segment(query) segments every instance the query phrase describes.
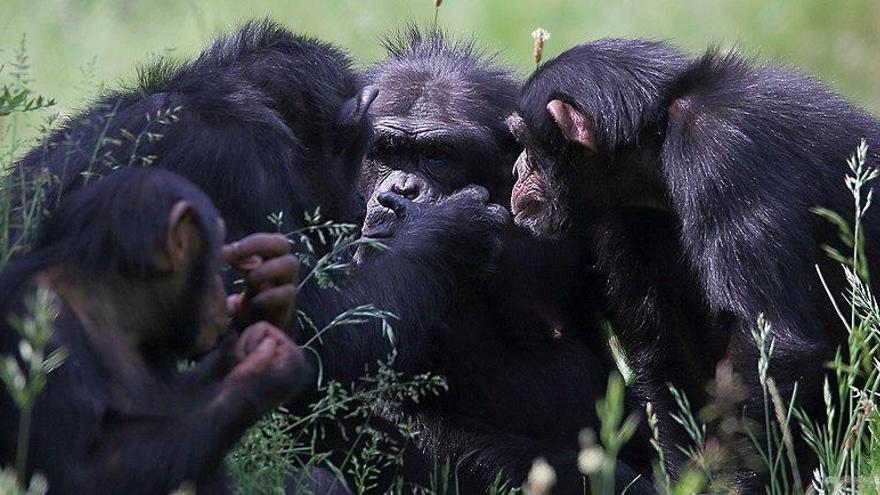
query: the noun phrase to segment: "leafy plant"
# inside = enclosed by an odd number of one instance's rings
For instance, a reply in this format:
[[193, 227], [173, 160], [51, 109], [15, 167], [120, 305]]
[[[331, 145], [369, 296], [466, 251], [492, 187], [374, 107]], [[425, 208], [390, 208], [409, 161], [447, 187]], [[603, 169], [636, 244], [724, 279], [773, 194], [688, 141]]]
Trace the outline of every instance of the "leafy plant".
[[609, 378], [605, 397], [597, 402], [596, 408], [600, 424], [598, 443], [594, 432], [588, 429], [581, 433], [581, 450], [578, 460], [580, 471], [589, 477], [592, 494], [615, 494], [615, 468], [617, 456], [622, 448], [635, 433], [638, 425], [638, 417], [632, 413], [624, 419], [624, 381], [618, 373], [612, 373]]
[[854, 225], [852, 226], [838, 215], [823, 209], [813, 210], [819, 215], [833, 223], [837, 227], [841, 240], [852, 250], [847, 256], [832, 247], [824, 247], [830, 257], [840, 263], [847, 280], [846, 302], [849, 306], [848, 316], [838, 304], [835, 295], [831, 293], [821, 271], [819, 275], [848, 335], [846, 348], [837, 352], [831, 366], [838, 392], [833, 394], [831, 382], [826, 379], [823, 389], [825, 408], [825, 421], [813, 420], [801, 409], [795, 409], [795, 416], [802, 429], [804, 439], [818, 457], [819, 466], [813, 474], [812, 488], [820, 493], [845, 492], [854, 493], [866, 487], [868, 479], [878, 474], [877, 440], [872, 423], [877, 417], [875, 402], [880, 388], [880, 357], [877, 352], [880, 341], [880, 309], [868, 283], [869, 277], [863, 228], [863, 221], [871, 205], [873, 192], [869, 185], [880, 176], [878, 169], [867, 165], [868, 147], [863, 139], [848, 164], [850, 171], [845, 182], [853, 197]]
[[24, 485], [27, 478], [27, 463], [31, 415], [34, 403], [46, 384], [47, 375], [61, 365], [66, 357], [66, 351], [60, 347], [45, 356], [45, 351], [49, 343], [57, 314], [52, 303], [52, 294], [46, 289], [39, 289], [34, 298], [26, 302], [27, 313], [10, 318], [10, 325], [18, 332], [21, 339], [19, 346], [19, 359], [13, 356], [4, 356], [0, 368], [0, 378], [13, 402], [19, 411], [19, 421], [16, 460], [16, 471], [19, 482]]

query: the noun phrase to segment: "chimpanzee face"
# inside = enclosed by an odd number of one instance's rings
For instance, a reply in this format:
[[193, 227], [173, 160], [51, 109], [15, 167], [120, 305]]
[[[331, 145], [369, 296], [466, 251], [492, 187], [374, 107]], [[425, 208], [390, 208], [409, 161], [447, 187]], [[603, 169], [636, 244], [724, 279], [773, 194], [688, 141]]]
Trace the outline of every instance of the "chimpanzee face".
[[566, 169], [561, 162], [561, 158], [551, 156], [536, 143], [523, 120], [518, 114], [514, 113], [507, 121], [510, 131], [524, 147], [512, 170], [516, 178], [511, 194], [511, 210], [516, 224], [541, 237], [553, 237], [562, 234], [569, 226], [572, 214], [568, 206], [570, 193], [569, 185], [574, 178], [563, 177]]
[[[488, 103], [484, 106], [474, 102], [480, 95], [474, 83], [456, 75], [437, 74], [432, 71], [413, 70], [393, 73], [382, 80], [382, 88], [371, 110], [373, 115], [374, 143], [364, 162], [360, 183], [362, 193], [368, 200], [363, 232], [366, 237], [381, 238], [390, 236], [397, 218], [392, 212], [378, 203], [378, 195], [393, 191], [417, 203], [429, 203], [472, 184], [485, 186], [496, 203], [507, 199], [510, 181], [507, 173], [517, 150], [517, 145], [503, 126], [504, 113]], [[477, 95], [468, 100], [461, 95]]]
[[393, 192], [419, 203], [429, 203], [469, 184], [468, 165], [466, 154], [456, 147], [447, 130], [437, 129], [426, 131], [403, 129], [400, 123], [393, 127], [385, 122], [379, 121], [376, 126], [377, 135], [375, 144], [365, 160], [361, 184], [364, 194], [367, 198], [367, 215], [364, 223], [363, 234], [368, 237], [379, 238], [390, 237], [396, 218], [391, 211], [379, 204], [378, 196], [385, 192]]
[[218, 272], [211, 277], [200, 305], [201, 315], [199, 319], [200, 323], [191, 353], [196, 355], [210, 350], [216, 343], [219, 337], [227, 330], [229, 319], [226, 304], [227, 295], [222, 277]]
[[524, 149], [514, 168], [517, 179], [511, 195], [511, 208], [516, 223], [539, 236], [553, 237], [562, 233], [592, 210], [611, 207], [643, 207], [668, 211], [671, 207], [656, 150], [650, 145], [649, 140], [639, 145], [622, 144], [609, 151], [600, 148], [591, 117], [574, 105], [555, 98], [544, 107], [552, 127], [540, 129], [540, 123], [533, 128], [516, 112], [507, 119], [508, 127]]
[[[229, 319], [226, 303], [227, 294], [221, 273], [222, 255], [220, 245], [205, 238], [205, 231], [196, 227], [195, 213], [184, 213], [182, 217], [178, 213], [180, 206], [189, 207], [186, 202], [180, 202], [173, 210], [169, 222], [171, 226], [166, 243], [172, 260], [176, 258], [181, 261], [171, 263], [170, 279], [166, 290], [169, 294], [168, 307], [172, 309], [168, 313], [177, 313], [176, 322], [191, 322], [193, 334], [189, 336], [179, 335], [180, 344], [187, 347], [179, 349], [183, 354], [198, 355], [211, 349], [228, 327]], [[222, 239], [226, 234], [224, 222], [220, 217], [201, 220], [217, 224], [217, 239]], [[177, 330], [185, 329], [187, 324], [181, 324]]]

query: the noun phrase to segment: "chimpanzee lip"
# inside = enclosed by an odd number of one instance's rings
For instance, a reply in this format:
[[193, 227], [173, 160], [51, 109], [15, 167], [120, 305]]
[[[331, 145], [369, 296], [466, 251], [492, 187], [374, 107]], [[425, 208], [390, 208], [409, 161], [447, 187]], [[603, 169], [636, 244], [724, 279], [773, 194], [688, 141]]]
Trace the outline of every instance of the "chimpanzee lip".
[[361, 233], [361, 237], [365, 238], [376, 239], [386, 239], [391, 237], [392, 233], [390, 229], [385, 226], [364, 226]]
[[539, 201], [531, 200], [528, 200], [514, 204], [516, 208], [512, 207], [514, 215], [514, 222], [519, 225], [528, 220], [539, 215], [543, 206]]

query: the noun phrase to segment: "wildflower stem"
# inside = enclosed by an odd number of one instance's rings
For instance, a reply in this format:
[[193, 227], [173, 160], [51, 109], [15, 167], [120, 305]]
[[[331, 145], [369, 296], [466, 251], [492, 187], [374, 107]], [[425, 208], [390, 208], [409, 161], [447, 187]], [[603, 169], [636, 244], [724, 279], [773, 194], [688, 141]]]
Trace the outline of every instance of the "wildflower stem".
[[27, 463], [32, 404], [29, 403], [21, 405], [20, 410], [17, 450], [16, 455], [16, 471], [19, 482], [22, 486], [27, 486]]

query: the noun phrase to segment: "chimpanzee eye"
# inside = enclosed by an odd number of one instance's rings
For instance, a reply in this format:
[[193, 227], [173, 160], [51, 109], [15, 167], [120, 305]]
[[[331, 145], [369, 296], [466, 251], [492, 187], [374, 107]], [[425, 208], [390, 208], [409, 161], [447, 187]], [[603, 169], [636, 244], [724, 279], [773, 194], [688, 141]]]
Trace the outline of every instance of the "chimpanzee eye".
[[375, 158], [379, 156], [386, 155], [390, 155], [394, 153], [395, 149], [394, 143], [389, 139], [377, 139], [367, 154], [367, 158]]
[[448, 150], [441, 146], [428, 146], [423, 149], [420, 154], [423, 159], [437, 161], [446, 161], [452, 159], [451, 155]]

